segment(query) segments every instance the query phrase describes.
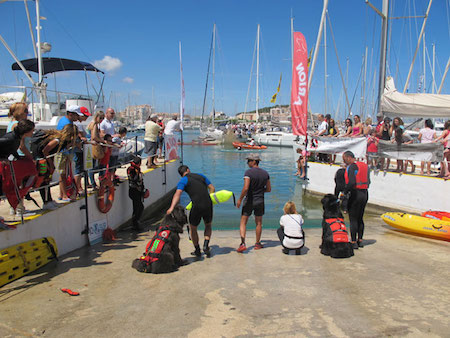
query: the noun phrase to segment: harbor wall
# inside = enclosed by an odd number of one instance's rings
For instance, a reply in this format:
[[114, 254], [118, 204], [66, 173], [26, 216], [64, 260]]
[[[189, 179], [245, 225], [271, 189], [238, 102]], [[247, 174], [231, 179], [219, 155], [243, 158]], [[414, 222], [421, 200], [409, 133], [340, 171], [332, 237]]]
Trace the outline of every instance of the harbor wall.
[[[42, 214], [21, 224], [14, 230], [0, 232], [0, 248], [5, 248], [28, 241], [44, 237], [53, 237], [56, 241], [59, 256], [89, 244], [87, 234], [82, 234], [86, 228], [86, 217], [85, 210], [80, 208], [85, 205], [85, 197], [75, 201], [60, 207], [56, 210]], [[88, 199], [88, 212], [90, 224], [97, 221], [106, 220], [109, 227], [115, 229], [130, 220], [132, 216], [132, 203], [128, 195], [128, 182], [125, 182], [116, 187], [114, 203], [110, 211], [106, 214], [99, 212], [97, 205], [97, 194], [89, 194]], [[174, 189], [179, 179], [178, 168], [180, 164], [179, 160], [173, 160], [166, 165], [150, 170], [144, 171], [144, 186], [150, 190], [150, 197], [144, 200], [144, 208], [150, 207]]]
[[[393, 173], [395, 172], [374, 171], [372, 170], [370, 174], [371, 183], [369, 189], [369, 204], [390, 209], [394, 209], [406, 212], [420, 213], [431, 209], [436, 210], [448, 211], [449, 205], [448, 198], [450, 191], [450, 180], [446, 181], [440, 178], [416, 175]], [[306, 190], [315, 193], [323, 194], [334, 193], [335, 184], [334, 179], [336, 172], [341, 166], [314, 162], [308, 162], [308, 180], [305, 184]]]

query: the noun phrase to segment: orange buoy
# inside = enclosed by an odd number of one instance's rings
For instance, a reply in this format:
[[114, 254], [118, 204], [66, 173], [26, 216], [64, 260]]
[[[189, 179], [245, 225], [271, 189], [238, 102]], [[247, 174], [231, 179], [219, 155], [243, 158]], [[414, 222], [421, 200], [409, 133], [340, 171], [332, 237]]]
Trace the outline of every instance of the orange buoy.
[[102, 179], [98, 193], [97, 197], [98, 199], [98, 209], [103, 213], [107, 213], [112, 207], [114, 200], [115, 188], [112, 182], [109, 178], [110, 177], [105, 177], [107, 178]]

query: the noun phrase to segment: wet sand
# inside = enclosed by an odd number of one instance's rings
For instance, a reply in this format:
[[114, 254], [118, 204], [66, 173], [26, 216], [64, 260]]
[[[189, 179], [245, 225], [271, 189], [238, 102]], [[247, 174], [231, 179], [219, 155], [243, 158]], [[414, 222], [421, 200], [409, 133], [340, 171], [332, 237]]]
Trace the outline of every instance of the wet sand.
[[[127, 336], [154, 337], [310, 336], [366, 337], [391, 336], [449, 336], [450, 317], [448, 312], [450, 308], [450, 243], [405, 234], [385, 227], [378, 217], [366, 221], [365, 247], [356, 251], [354, 257], [340, 260], [320, 255], [319, 248], [321, 229], [306, 229], [306, 246], [301, 256], [289, 256], [282, 254], [275, 230], [263, 230], [264, 249], [238, 254], [235, 250], [239, 243], [239, 231], [217, 231], [213, 233], [212, 246], [213, 256], [196, 261], [188, 254], [193, 250], [185, 232], [182, 236], [181, 247], [182, 257], [188, 257], [190, 264], [171, 274], [155, 275], [139, 273], [131, 268], [131, 261], [142, 253], [152, 233], [143, 233], [138, 236], [123, 232], [119, 233], [120, 239], [113, 243], [86, 247], [66, 255], [35, 272], [0, 289], [0, 336], [31, 336], [67, 337], [76, 336], [91, 337], [98, 336], [121, 337]], [[68, 288], [81, 293], [76, 298], [61, 292], [60, 288]], [[248, 244], [254, 243], [254, 231], [248, 231]]]

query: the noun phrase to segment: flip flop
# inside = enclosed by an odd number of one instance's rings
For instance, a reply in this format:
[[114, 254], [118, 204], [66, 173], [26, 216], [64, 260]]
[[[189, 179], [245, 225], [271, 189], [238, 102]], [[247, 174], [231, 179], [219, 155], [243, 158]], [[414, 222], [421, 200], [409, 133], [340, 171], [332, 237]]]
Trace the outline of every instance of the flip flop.
[[76, 292], [66, 288], [60, 290], [63, 291], [61, 292], [67, 293], [71, 296], [78, 296], [79, 294], [79, 292]]

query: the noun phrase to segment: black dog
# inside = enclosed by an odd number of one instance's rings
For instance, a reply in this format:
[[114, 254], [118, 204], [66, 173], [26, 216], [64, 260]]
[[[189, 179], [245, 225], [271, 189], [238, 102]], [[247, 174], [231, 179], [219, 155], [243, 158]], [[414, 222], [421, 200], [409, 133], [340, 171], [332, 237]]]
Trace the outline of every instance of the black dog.
[[352, 246], [349, 240], [345, 225], [343, 221], [343, 216], [340, 210], [339, 201], [335, 195], [331, 194], [327, 194], [321, 201], [324, 211], [322, 225], [323, 230], [322, 235], [321, 254], [328, 255], [334, 258], [347, 258], [353, 256], [354, 254]]
[[165, 216], [162, 221], [152, 240], [148, 244], [145, 252], [142, 257], [133, 261], [132, 267], [141, 272], [154, 273], [166, 273], [176, 271], [180, 266], [185, 265], [180, 255], [179, 244], [180, 239], [179, 234], [183, 232], [183, 227], [187, 222], [187, 218], [183, 207], [179, 206], [176, 206], [171, 214]]

